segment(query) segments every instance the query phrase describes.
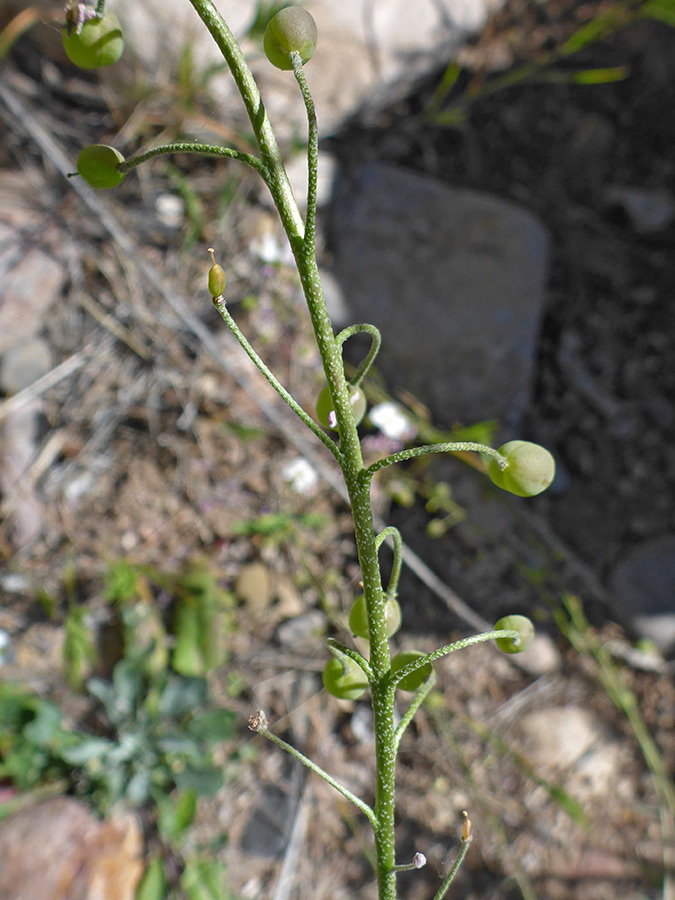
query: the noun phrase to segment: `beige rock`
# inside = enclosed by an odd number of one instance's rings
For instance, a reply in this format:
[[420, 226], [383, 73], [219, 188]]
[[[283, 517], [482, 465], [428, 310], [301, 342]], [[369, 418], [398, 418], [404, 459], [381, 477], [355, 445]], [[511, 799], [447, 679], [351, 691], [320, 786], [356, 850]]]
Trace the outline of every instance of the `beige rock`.
[[[42, 208], [32, 180], [26, 174], [0, 170], [0, 304], [0, 356], [10, 347], [33, 336], [42, 328], [50, 307], [58, 298], [65, 279], [64, 267], [58, 255], [58, 246], [63, 239], [46, 210]], [[26, 239], [25, 234], [40, 234], [40, 246], [31, 246]]]
[[615, 789], [620, 763], [620, 747], [607, 725], [592, 711], [577, 706], [548, 707], [525, 714], [518, 724], [524, 739], [523, 749], [527, 759], [541, 776], [555, 782], [562, 782], [564, 787], [582, 802], [609, 792]]
[[269, 569], [262, 562], [253, 562], [243, 566], [235, 582], [235, 592], [242, 601], [251, 606], [253, 610], [260, 611], [267, 609], [272, 597], [272, 578]]
[[0, 826], [0, 900], [133, 900], [143, 871], [141, 831], [135, 817], [127, 815], [100, 822], [81, 803], [69, 798], [55, 798], [20, 810], [3, 821]]

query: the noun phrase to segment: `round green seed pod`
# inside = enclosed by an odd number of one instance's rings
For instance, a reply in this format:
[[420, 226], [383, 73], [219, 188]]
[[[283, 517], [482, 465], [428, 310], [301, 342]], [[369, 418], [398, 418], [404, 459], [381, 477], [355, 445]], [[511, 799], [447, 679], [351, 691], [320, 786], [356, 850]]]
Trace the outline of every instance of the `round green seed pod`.
[[[348, 619], [350, 629], [354, 635], [369, 640], [369, 632], [366, 609], [365, 597], [362, 593], [354, 602], [351, 608]], [[398, 601], [391, 599], [385, 602], [385, 618], [387, 630], [387, 636], [391, 637], [398, 631], [401, 626], [401, 610]]]
[[121, 57], [123, 50], [123, 38], [119, 20], [114, 13], [106, 11], [101, 19], [90, 19], [84, 23], [78, 35], [73, 28], [68, 34], [68, 29], [64, 28], [62, 32], [62, 37], [64, 49], [69, 59], [80, 68], [93, 69], [109, 66], [117, 62]]
[[[319, 422], [324, 428], [332, 430], [337, 430], [337, 423], [333, 406], [333, 402], [327, 385], [321, 391], [318, 396], [315, 407], [316, 417]], [[361, 387], [350, 389], [350, 402], [356, 426], [361, 422], [366, 412], [367, 404], [365, 395]]]
[[304, 65], [312, 56], [316, 47], [318, 35], [315, 22], [310, 13], [297, 7], [289, 7], [281, 10], [270, 20], [265, 31], [263, 43], [266, 56], [273, 65], [282, 70], [291, 70], [293, 66], [291, 59], [291, 52], [298, 52]]
[[77, 171], [90, 186], [99, 189], [113, 188], [120, 184], [126, 177], [126, 173], [120, 172], [117, 166], [125, 161], [124, 156], [115, 148], [105, 145], [93, 145], [83, 149], [77, 159]]
[[215, 262], [214, 251], [211, 247], [207, 250], [211, 256], [212, 265], [208, 273], [208, 288], [209, 292], [214, 299], [221, 297], [224, 291], [226, 283], [226, 277], [224, 269], [220, 265]]
[[324, 668], [322, 678], [325, 689], [338, 699], [357, 700], [362, 696], [368, 686], [367, 680], [363, 671], [357, 663], [350, 658], [340, 659], [332, 657]]
[[[432, 665], [428, 663], [405, 677], [398, 683], [397, 687], [406, 691], [415, 691], [432, 675]], [[421, 651], [405, 651], [394, 656], [391, 662], [392, 673], [398, 671], [414, 660], [424, 655]]]
[[495, 630], [510, 630], [517, 631], [520, 636], [518, 641], [511, 638], [497, 638], [495, 642], [500, 650], [506, 653], [511, 654], [519, 653], [528, 649], [531, 645], [534, 639], [535, 633], [533, 624], [527, 617], [520, 615], [510, 615], [501, 618], [495, 625]]
[[502, 470], [495, 459], [491, 460], [488, 469], [488, 474], [493, 483], [499, 487], [518, 496], [525, 497], [535, 496], [545, 490], [553, 481], [555, 474], [555, 460], [549, 451], [535, 443], [517, 440], [506, 443], [497, 451], [507, 459], [507, 467]]

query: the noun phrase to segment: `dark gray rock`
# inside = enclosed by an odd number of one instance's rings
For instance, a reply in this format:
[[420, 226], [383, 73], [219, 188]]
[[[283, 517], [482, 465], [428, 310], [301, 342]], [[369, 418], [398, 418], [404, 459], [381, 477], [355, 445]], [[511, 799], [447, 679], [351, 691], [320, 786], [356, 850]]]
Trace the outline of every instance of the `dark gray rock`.
[[649, 234], [659, 232], [669, 227], [675, 219], [675, 195], [666, 190], [614, 185], [607, 189], [606, 196], [607, 202], [611, 205], [617, 205], [623, 209], [637, 232], [643, 234]]
[[436, 421], [445, 425], [496, 418], [511, 426], [518, 420], [529, 394], [546, 276], [549, 238], [536, 216], [510, 202], [470, 190], [449, 187], [434, 179], [387, 165], [366, 165], [338, 191], [331, 221], [335, 274], [342, 287], [351, 322], [370, 321], [383, 331], [383, 350], [377, 361], [391, 389], [406, 388], [430, 407]]
[[611, 579], [616, 615], [640, 637], [652, 641], [663, 653], [670, 654], [675, 652], [675, 534], [665, 534], [640, 544], [631, 551], [614, 570]]
[[241, 837], [241, 848], [246, 852], [265, 858], [272, 858], [282, 853], [286, 845], [293, 806], [292, 798], [280, 788], [274, 785], [263, 785], [260, 804], [254, 809]]

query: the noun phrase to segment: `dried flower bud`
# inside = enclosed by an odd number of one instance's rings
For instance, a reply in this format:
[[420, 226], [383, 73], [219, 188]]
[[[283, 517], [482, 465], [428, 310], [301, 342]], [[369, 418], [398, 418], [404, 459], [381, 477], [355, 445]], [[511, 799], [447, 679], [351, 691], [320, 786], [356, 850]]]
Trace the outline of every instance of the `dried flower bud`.
[[248, 724], [249, 729], [257, 733], [266, 730], [268, 724], [266, 715], [262, 710], [258, 710], [249, 717]]

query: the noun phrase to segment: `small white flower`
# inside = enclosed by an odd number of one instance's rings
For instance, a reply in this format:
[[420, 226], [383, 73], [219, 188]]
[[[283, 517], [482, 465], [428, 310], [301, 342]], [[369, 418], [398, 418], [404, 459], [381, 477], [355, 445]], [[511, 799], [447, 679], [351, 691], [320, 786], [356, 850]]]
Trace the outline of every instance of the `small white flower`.
[[415, 428], [406, 416], [401, 406], [393, 402], [384, 402], [371, 409], [369, 415], [370, 421], [387, 437], [393, 440], [399, 440], [411, 438], [415, 433]]
[[285, 261], [286, 256], [283, 245], [272, 232], [267, 231], [252, 240], [250, 244], [250, 250], [263, 264], [272, 265], [276, 265]]
[[283, 479], [296, 494], [304, 495], [309, 493], [314, 490], [318, 482], [318, 475], [312, 466], [303, 457], [298, 457], [283, 466], [281, 473]]
[[155, 206], [157, 217], [162, 224], [168, 228], [179, 228], [183, 223], [185, 216], [185, 202], [179, 197], [173, 194], [167, 193], [162, 193], [155, 199]]

